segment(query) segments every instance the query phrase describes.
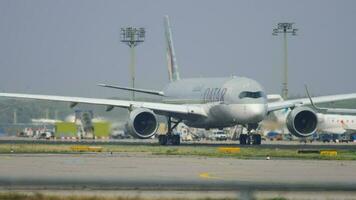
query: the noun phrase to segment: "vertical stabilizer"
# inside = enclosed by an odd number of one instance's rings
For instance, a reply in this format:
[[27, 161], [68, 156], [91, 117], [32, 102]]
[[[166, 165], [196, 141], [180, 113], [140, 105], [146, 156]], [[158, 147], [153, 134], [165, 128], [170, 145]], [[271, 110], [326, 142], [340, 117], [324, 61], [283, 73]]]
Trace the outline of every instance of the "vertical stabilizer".
[[179, 73], [178, 71], [178, 67], [176, 59], [175, 54], [172, 37], [171, 27], [170, 26], [169, 17], [167, 16], [165, 16], [165, 20], [164, 24], [165, 28], [165, 34], [167, 47], [167, 62], [168, 66], [169, 80], [171, 81], [175, 81], [180, 79]]

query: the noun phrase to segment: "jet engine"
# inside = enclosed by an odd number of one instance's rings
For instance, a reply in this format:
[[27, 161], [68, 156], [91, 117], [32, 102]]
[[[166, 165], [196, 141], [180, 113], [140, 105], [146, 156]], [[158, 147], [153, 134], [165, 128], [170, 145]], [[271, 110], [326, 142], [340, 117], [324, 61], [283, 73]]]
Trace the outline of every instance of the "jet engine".
[[129, 133], [131, 135], [136, 138], [145, 139], [151, 138], [156, 132], [158, 127], [157, 118], [156, 116], [151, 110], [142, 108], [139, 108], [135, 109], [130, 113], [128, 122], [126, 126]]
[[316, 114], [311, 108], [305, 107], [297, 107], [294, 109], [288, 114], [286, 122], [287, 127], [291, 134], [292, 134], [297, 137], [307, 137], [313, 135], [316, 131], [318, 123], [318, 118]]

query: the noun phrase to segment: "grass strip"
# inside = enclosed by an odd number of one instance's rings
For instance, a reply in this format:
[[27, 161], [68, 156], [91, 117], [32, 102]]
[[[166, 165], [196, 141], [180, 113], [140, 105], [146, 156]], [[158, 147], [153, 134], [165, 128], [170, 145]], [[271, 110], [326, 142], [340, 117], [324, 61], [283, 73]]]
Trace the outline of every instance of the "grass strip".
[[[306, 159], [329, 160], [356, 160], [356, 149], [352, 150], [338, 150], [336, 156], [321, 155], [316, 153], [306, 154], [298, 154], [298, 149], [276, 149], [256, 147], [241, 147], [241, 151], [238, 153], [231, 153], [219, 152], [217, 147], [201, 146], [197, 147], [191, 146], [156, 146], [134, 145], [130, 146], [126, 145], [122, 146], [118, 145], [106, 145], [100, 144], [99, 146], [103, 148], [102, 153], [116, 152], [123, 153], [149, 153], [155, 155], [166, 155], [189, 156], [219, 157], [228, 157], [242, 159], [264, 159], [268, 156], [272, 158], [297, 159]], [[0, 144], [0, 154], [19, 153], [43, 153], [64, 154], [81, 153], [72, 150], [71, 147], [74, 145], [66, 144], [57, 144], [59, 145], [51, 144]]]

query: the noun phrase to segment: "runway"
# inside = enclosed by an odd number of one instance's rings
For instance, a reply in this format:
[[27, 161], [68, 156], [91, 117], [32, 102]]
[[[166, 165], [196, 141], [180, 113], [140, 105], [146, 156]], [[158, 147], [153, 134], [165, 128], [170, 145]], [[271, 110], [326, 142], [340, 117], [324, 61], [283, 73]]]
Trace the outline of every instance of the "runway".
[[354, 176], [356, 169], [356, 161], [332, 161], [298, 160], [242, 160], [231, 158], [214, 158], [186, 156], [161, 156], [144, 153], [97, 153], [93, 154], [0, 154], [0, 189], [76, 189], [81, 188], [122, 190], [126, 189], [155, 190], [217, 190], [232, 191], [246, 189], [267, 191], [272, 190], [315, 191], [324, 190], [343, 191], [356, 191], [356, 180]]

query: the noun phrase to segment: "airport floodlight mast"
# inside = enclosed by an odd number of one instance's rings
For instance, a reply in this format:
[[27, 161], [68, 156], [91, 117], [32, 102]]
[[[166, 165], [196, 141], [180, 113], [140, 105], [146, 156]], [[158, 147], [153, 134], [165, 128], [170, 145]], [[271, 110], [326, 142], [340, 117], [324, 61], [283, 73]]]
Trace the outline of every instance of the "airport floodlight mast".
[[[145, 29], [143, 28], [128, 27], [124, 28], [121, 28], [121, 42], [125, 43], [130, 47], [131, 51], [131, 61], [130, 65], [131, 77], [131, 84], [132, 88], [135, 88], [135, 47], [140, 43], [144, 42], [145, 36]], [[133, 90], [132, 93], [131, 100], [135, 100], [135, 94]]]
[[283, 33], [284, 43], [284, 80], [282, 86], [282, 96], [286, 101], [288, 98], [288, 65], [287, 38], [287, 34], [291, 34], [294, 36], [295, 36], [298, 29], [293, 28], [293, 24], [295, 23], [278, 23], [277, 28], [273, 29], [273, 31], [272, 35], [276, 36], [280, 33]]

